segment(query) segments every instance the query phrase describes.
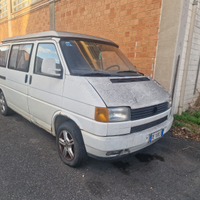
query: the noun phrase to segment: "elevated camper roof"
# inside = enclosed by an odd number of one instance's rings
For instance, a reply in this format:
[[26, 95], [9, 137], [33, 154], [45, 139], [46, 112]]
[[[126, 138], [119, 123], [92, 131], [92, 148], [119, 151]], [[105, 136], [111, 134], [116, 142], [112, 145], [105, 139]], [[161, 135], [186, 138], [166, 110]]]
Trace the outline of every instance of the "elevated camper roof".
[[118, 47], [118, 45], [111, 41], [103, 38], [97, 37], [81, 34], [68, 32], [50, 31], [45, 31], [47, 32], [42, 32], [31, 34], [24, 35], [7, 38], [3, 40], [2, 41], [3, 44], [7, 43], [16, 42], [28, 41], [35, 40], [39, 40], [51, 38], [57, 38], [77, 40], [83, 40], [94, 41], [98, 41], [104, 43], [105, 43]]

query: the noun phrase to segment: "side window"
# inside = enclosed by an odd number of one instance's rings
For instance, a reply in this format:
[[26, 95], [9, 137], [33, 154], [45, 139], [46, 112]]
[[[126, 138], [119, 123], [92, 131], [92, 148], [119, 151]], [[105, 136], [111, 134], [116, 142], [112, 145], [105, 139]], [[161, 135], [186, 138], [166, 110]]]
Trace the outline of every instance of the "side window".
[[30, 58], [32, 47], [34, 45], [30, 44], [25, 44], [23, 45], [13, 45], [11, 51], [10, 59], [8, 68], [17, 70], [27, 72], [29, 71], [29, 66]]
[[51, 66], [46, 63], [55, 63], [55, 66], [58, 72], [58, 77], [62, 70], [62, 68], [61, 63], [56, 49], [55, 45], [51, 43], [40, 43], [38, 46], [35, 60], [35, 64], [34, 73], [42, 75], [51, 76], [55, 77], [56, 76], [50, 73], [44, 73], [42, 70], [42, 66], [46, 65], [45, 68], [46, 68], [45, 71], [48, 71], [47, 67], [48, 68], [49, 66], [49, 71], [51, 71], [50, 67]]
[[1, 46], [0, 49], [0, 67], [6, 67], [6, 65], [8, 57], [9, 50], [9, 46]]

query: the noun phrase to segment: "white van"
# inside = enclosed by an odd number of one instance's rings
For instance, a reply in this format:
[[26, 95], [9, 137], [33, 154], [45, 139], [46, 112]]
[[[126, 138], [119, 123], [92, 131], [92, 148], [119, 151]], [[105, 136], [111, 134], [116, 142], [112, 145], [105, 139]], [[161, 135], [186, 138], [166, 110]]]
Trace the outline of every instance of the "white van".
[[3, 40], [0, 46], [0, 109], [2, 115], [9, 115], [12, 109], [30, 121], [44, 129], [56, 137], [56, 142], [60, 158], [66, 164], [74, 167], [79, 165], [88, 155], [95, 158], [104, 159], [113, 159], [142, 149], [152, 144], [164, 135], [170, 128], [173, 121], [173, 117], [171, 113], [171, 98], [169, 93], [160, 85], [150, 77], [140, 73], [132, 63], [125, 57], [119, 49], [118, 45], [109, 40], [80, 34], [61, 32], [49, 31], [44, 32], [8, 38]]

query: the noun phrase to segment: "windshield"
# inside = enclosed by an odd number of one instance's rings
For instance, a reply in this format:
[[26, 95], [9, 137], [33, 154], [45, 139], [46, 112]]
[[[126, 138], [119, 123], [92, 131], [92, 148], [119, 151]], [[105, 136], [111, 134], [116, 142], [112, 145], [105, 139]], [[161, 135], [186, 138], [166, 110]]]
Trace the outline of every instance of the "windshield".
[[72, 75], [93, 76], [108, 76], [108, 75], [112, 76], [135, 75], [133, 76], [142, 75], [137, 70], [135, 66], [131, 63], [117, 47], [110, 45], [100, 43], [96, 42], [86, 41], [79, 41], [70, 40], [66, 41], [62, 41], [60, 42], [63, 53], [67, 64]]

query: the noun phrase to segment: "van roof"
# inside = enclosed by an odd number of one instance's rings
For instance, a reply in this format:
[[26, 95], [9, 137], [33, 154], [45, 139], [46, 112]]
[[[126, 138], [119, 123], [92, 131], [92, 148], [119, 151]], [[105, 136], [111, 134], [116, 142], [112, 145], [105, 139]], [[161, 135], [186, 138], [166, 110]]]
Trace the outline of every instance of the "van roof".
[[3, 40], [2, 39], [2, 43], [6, 43], [17, 42], [27, 41], [35, 39], [40, 40], [48, 38], [54, 38], [52, 37], [66, 39], [84, 40], [97, 41], [110, 44], [115, 46], [118, 47], [118, 45], [111, 41], [103, 38], [97, 37], [81, 34], [68, 32], [52, 31], [45, 31], [47, 32], [42, 32], [30, 34], [18, 36], [7, 38]]

